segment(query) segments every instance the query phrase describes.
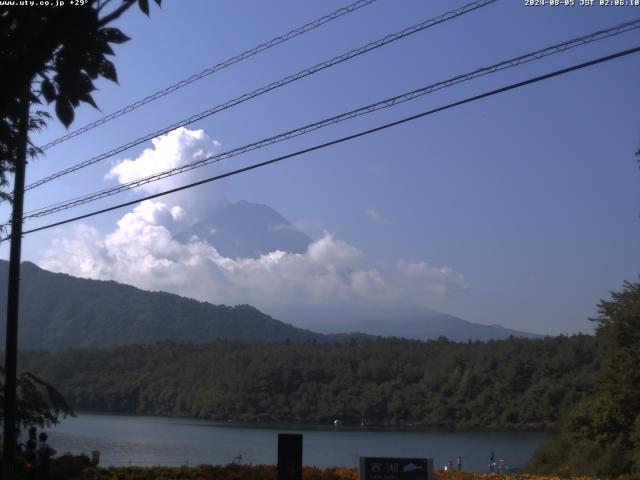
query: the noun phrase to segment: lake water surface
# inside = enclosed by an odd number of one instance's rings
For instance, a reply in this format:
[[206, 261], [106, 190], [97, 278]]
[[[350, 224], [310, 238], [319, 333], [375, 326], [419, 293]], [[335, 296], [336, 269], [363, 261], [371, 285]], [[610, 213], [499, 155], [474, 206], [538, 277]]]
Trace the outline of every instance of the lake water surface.
[[494, 450], [496, 460], [502, 459], [512, 468], [520, 468], [529, 460], [534, 450], [549, 433], [405, 431], [379, 430], [363, 427], [332, 426], [328, 427], [254, 426], [226, 424], [191, 419], [79, 413], [77, 418], [69, 418], [49, 431], [50, 444], [61, 454], [65, 452], [90, 454], [92, 450], [99, 450], [101, 466], [141, 465], [168, 465], [229, 464], [239, 455], [243, 464], [275, 464], [277, 460], [277, 433], [303, 433], [303, 464], [321, 467], [335, 466], [354, 467], [358, 456], [433, 457], [435, 468], [440, 468], [452, 460], [455, 466], [457, 456], [462, 456], [463, 470], [486, 471], [490, 455]]

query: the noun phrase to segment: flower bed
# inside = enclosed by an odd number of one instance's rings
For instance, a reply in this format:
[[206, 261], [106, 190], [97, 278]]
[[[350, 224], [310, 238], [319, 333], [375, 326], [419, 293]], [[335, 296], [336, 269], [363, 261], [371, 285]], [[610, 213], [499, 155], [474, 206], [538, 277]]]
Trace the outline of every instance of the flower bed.
[[[91, 466], [88, 457], [73, 457], [65, 455], [55, 461], [52, 471], [51, 480], [277, 480], [277, 467], [273, 465], [238, 465], [216, 466], [207, 465], [187, 467], [122, 467], [98, 468]], [[560, 476], [542, 476], [525, 473], [507, 474], [490, 473], [448, 472], [439, 470], [435, 472], [435, 480], [561, 480]], [[338, 468], [329, 468], [323, 469], [312, 467], [303, 467], [303, 480], [358, 480], [358, 469]], [[640, 475], [620, 477], [616, 480], [640, 480]], [[573, 480], [595, 480], [588, 477], [573, 477]]]

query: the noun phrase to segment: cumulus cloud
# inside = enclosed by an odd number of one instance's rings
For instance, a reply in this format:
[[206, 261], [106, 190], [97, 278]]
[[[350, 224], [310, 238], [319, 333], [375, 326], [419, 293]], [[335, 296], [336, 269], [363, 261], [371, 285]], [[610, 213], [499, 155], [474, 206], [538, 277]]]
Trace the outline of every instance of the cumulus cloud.
[[[408, 303], [428, 306], [445, 298], [450, 292], [465, 288], [464, 277], [448, 267], [435, 267], [425, 262], [412, 262], [401, 260], [390, 266], [384, 267], [370, 261], [360, 250], [325, 231], [318, 240], [312, 242], [303, 254], [275, 250], [255, 258], [230, 258], [220, 254], [215, 245], [218, 232], [209, 230], [208, 239], [190, 233], [203, 209], [210, 209], [215, 202], [222, 204], [227, 201], [224, 189], [216, 186], [214, 192], [210, 186], [201, 191], [190, 190], [155, 201], [144, 201], [120, 218], [113, 231], [104, 235], [92, 227], [82, 224], [55, 239], [42, 254], [39, 264], [46, 269], [87, 278], [119, 281], [149, 290], [163, 290], [214, 303], [236, 304], [247, 303], [261, 307], [273, 305], [298, 304], [330, 305], [339, 303], [360, 304], [389, 304]], [[182, 128], [153, 140], [153, 147], [146, 149], [135, 159], [125, 159], [113, 167], [107, 176], [123, 183], [203, 158], [216, 152], [221, 145], [200, 130], [194, 131]], [[144, 192], [153, 193], [188, 182], [183, 175], [165, 179], [161, 185], [153, 183], [139, 187]], [[383, 218], [374, 210], [368, 210], [366, 215], [377, 221]]]
[[176, 240], [170, 232], [188, 219], [183, 210], [160, 202], [145, 201], [120, 219], [115, 230], [103, 237], [94, 229], [85, 225], [76, 226], [71, 234], [56, 239], [43, 255], [39, 265], [49, 270], [95, 279], [111, 279], [146, 289], [168, 291], [215, 303], [248, 303], [261, 306], [295, 303], [321, 304], [346, 303], [378, 303], [391, 304], [401, 302], [424, 304], [440, 299], [450, 292], [464, 287], [464, 277], [447, 267], [437, 268], [423, 262], [398, 261], [392, 268], [384, 269], [372, 265], [358, 249], [326, 233], [302, 254], [274, 251], [256, 258], [230, 258], [220, 255], [215, 246], [195, 236], [183, 242]]
[[[221, 144], [207, 136], [203, 130], [190, 130], [182, 127], [153, 139], [151, 148], [146, 148], [136, 159], [125, 159], [117, 163], [106, 176], [107, 179], [116, 179], [119, 183], [123, 184], [207, 158], [219, 152]], [[224, 181], [220, 181], [190, 190], [176, 193], [166, 197], [163, 201], [188, 208], [192, 214], [201, 211], [203, 207], [209, 209], [219, 207], [227, 202], [227, 185]], [[214, 164], [192, 170], [157, 181], [145, 184], [135, 189], [140, 192], [153, 194], [187, 184], [197, 179], [201, 179], [212, 174], [219, 169], [217, 164]]]

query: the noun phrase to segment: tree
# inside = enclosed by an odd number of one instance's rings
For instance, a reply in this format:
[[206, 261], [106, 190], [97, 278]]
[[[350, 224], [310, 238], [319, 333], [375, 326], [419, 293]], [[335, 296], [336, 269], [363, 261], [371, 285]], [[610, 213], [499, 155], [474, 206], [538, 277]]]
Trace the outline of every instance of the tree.
[[640, 283], [625, 282], [621, 292], [611, 292], [611, 299], [599, 302], [596, 333], [601, 368], [596, 376], [596, 388], [595, 395], [572, 410], [565, 419], [559, 436], [540, 448], [533, 457], [532, 468], [543, 473], [559, 473], [581, 475], [611, 476], [640, 471], [640, 361]]
[[[25, 372], [20, 375], [17, 384], [17, 391], [19, 400], [18, 405], [17, 425], [19, 429], [24, 430], [32, 426], [48, 427], [58, 423], [61, 417], [75, 416], [73, 411], [59, 391], [51, 385], [31, 373]], [[0, 389], [4, 386], [5, 369], [0, 367]], [[0, 392], [0, 412], [4, 407], [4, 397]]]
[[618, 441], [625, 450], [626, 470], [634, 470], [640, 473], [640, 458], [633, 458], [632, 451], [637, 454], [640, 449], [640, 442], [634, 440], [634, 429], [640, 422], [640, 283], [625, 282], [622, 292], [611, 292], [611, 301], [603, 301], [598, 305], [599, 310], [597, 334], [602, 365], [597, 381], [597, 396], [599, 400], [606, 403], [608, 410], [617, 413], [617, 435], [612, 434], [606, 441]]
[[[82, 102], [98, 107], [90, 94], [95, 88], [93, 81], [101, 76], [117, 83], [117, 73], [114, 65], [107, 57], [114, 54], [111, 44], [125, 43], [129, 38], [118, 29], [108, 26], [137, 3], [145, 14], [149, 14], [148, 0], [124, 0], [116, 7], [107, 12], [112, 0], [90, 0], [84, 6], [50, 7], [6, 6], [0, 7], [0, 70], [2, 74], [2, 87], [0, 91], [0, 186], [7, 186], [7, 173], [13, 171], [20, 140], [19, 128], [21, 113], [27, 104], [55, 103], [55, 111], [58, 118], [68, 127], [74, 119], [74, 109]], [[43, 128], [50, 117], [44, 111], [35, 111], [29, 120], [29, 130]], [[37, 148], [30, 143], [30, 154], [37, 154]], [[7, 192], [2, 192], [3, 198], [8, 198]], [[159, 6], [162, 0], [155, 0]]]
[[[118, 29], [108, 26], [137, 3], [145, 14], [149, 14], [149, 0], [123, 0], [116, 6], [113, 0], [88, 0], [80, 5], [50, 7], [19, 5], [0, 7], [0, 67], [3, 83], [0, 93], [0, 188], [7, 185], [7, 172], [14, 172], [14, 192], [12, 196], [3, 191], [1, 197], [12, 201], [11, 237], [5, 361], [4, 430], [4, 460], [9, 464], [15, 463], [17, 396], [17, 348], [20, 266], [25, 168], [28, 157], [38, 153], [38, 148], [29, 140], [29, 132], [44, 127], [50, 117], [46, 111], [30, 111], [31, 104], [54, 103], [56, 116], [68, 127], [74, 119], [74, 110], [82, 101], [97, 107], [90, 93], [96, 88], [92, 82], [101, 76], [117, 83], [117, 73], [114, 65], [106, 56], [115, 54], [110, 45], [126, 42], [129, 38]], [[159, 6], [162, 0], [155, 0]]]

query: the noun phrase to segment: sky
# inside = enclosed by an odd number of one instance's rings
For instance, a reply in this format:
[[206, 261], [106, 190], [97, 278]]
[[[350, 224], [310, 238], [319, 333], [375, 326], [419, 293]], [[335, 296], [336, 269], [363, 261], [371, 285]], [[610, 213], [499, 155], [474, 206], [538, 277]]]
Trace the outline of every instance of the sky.
[[[213, 183], [74, 223], [25, 236], [22, 257], [48, 269], [90, 278], [111, 279], [153, 290], [165, 290], [216, 303], [287, 303], [327, 304], [335, 300], [360, 304], [405, 303], [427, 306], [471, 321], [549, 335], [592, 331], [597, 302], [640, 274], [640, 173], [634, 152], [640, 148], [639, 104], [640, 53], [449, 110], [380, 132]], [[526, 6], [520, 1], [502, 0], [268, 93], [26, 193], [25, 212], [228, 149], [640, 16], [640, 7]], [[115, 24], [133, 39], [115, 48], [119, 85], [101, 80], [94, 97], [101, 111], [85, 105], [78, 109], [71, 130], [347, 4], [340, 1], [166, 1], [148, 17], [134, 10]], [[57, 146], [27, 166], [28, 183], [335, 56], [466, 4], [462, 1], [377, 0], [373, 4], [208, 77], [118, 119]], [[24, 224], [28, 229], [129, 200], [367, 129], [559, 68], [640, 45], [640, 31], [634, 31], [436, 92], [411, 102], [353, 120], [120, 195]], [[215, 250], [215, 240], [177, 239], [176, 232], [223, 204], [242, 200], [268, 205], [315, 240], [306, 253], [272, 252], [259, 258], [227, 258]], [[67, 132], [59, 122], [51, 121], [47, 129], [32, 138], [41, 145]], [[0, 249], [1, 258], [9, 257], [6, 242]]]

